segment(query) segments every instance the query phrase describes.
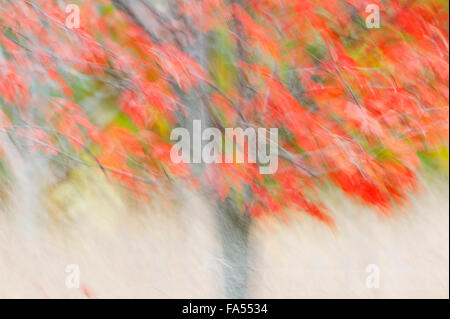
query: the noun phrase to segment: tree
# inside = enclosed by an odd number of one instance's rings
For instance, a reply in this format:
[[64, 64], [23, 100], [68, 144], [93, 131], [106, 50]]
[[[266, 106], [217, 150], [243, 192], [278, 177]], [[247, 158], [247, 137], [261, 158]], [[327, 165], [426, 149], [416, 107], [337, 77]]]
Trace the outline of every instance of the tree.
[[[44, 152], [51, 158], [67, 158], [78, 164], [98, 167], [137, 196], [145, 198], [163, 184], [171, 185], [178, 180], [206, 194], [216, 208], [218, 225], [224, 248], [227, 297], [245, 297], [248, 229], [252, 218], [268, 214], [282, 214], [287, 207], [302, 211], [333, 227], [333, 222], [315, 191], [326, 184], [335, 185], [351, 198], [387, 214], [396, 205], [406, 202], [409, 192], [417, 188], [423, 158], [432, 158], [435, 150], [448, 150], [448, 3], [439, 0], [417, 1], [402, 0], [370, 2], [381, 9], [380, 28], [366, 28], [366, 1], [358, 0], [200, 0], [170, 1], [123, 0], [73, 1], [80, 7], [80, 29], [65, 24], [68, 15], [62, 1], [1, 1], [0, 31], [0, 152], [11, 141], [30, 152]], [[194, 118], [223, 131], [226, 127], [279, 128], [278, 151], [280, 159], [278, 171], [270, 175], [261, 174], [258, 163], [199, 164], [173, 163], [170, 158], [170, 129], [181, 126], [191, 129]], [[83, 98], [100, 92], [108, 92], [107, 108], [117, 110], [112, 120], [96, 116], [106, 110], [104, 106], [83, 105]], [[243, 247], [244, 254], [236, 254], [236, 247]], [[249, 151], [240, 145], [241, 153]]]

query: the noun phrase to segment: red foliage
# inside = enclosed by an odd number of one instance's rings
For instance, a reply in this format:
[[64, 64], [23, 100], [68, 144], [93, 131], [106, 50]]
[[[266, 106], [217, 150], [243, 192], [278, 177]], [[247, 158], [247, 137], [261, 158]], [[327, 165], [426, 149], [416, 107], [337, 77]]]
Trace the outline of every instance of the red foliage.
[[[64, 26], [65, 14], [56, 1], [12, 1], [3, 3], [0, 18], [0, 122], [0, 133], [22, 121], [29, 121], [31, 114], [38, 114], [32, 123], [37, 125], [42, 118], [67, 139], [78, 155], [94, 145], [99, 149], [95, 155], [100, 167], [111, 171], [121, 182], [134, 189], [143, 190], [142, 167], [156, 176], [168, 176], [196, 181], [186, 165], [171, 163], [167, 129], [177, 125], [176, 111], [188, 117], [190, 111], [183, 101], [183, 95], [195, 93], [215, 121], [222, 121], [222, 125], [240, 127], [243, 121], [250, 125], [284, 129], [279, 142], [283, 155], [278, 172], [269, 177], [260, 175], [256, 164], [234, 164], [210, 165], [201, 175], [205, 182], [211, 184], [216, 193], [215, 200], [242, 193], [247, 185], [253, 194], [242, 202], [242, 207], [256, 217], [268, 212], [278, 213], [285, 207], [298, 208], [327, 223], [332, 224], [322, 203], [316, 201], [315, 190], [326, 182], [332, 182], [350, 196], [387, 213], [394, 204], [406, 200], [408, 191], [416, 189], [421, 164], [416, 153], [448, 145], [448, 9], [439, 1], [391, 1], [389, 6], [376, 2], [382, 11], [382, 29], [367, 29], [364, 25], [366, 2], [357, 0], [275, 0], [225, 1], [220, 0], [184, 1], [173, 17], [157, 10], [145, 12], [153, 19], [151, 23], [139, 19], [137, 11], [149, 8], [129, 6], [130, 11], [99, 10], [113, 6], [109, 0], [83, 1], [81, 8], [83, 19], [82, 28], [70, 30]], [[87, 106], [75, 104], [73, 81], [76, 77], [103, 80], [112, 72], [127, 80], [127, 87], [119, 86], [117, 106], [133, 123], [135, 130], [110, 124], [102, 127], [89, 120]], [[198, 38], [206, 39], [206, 31], [210, 37], [226, 32], [231, 43], [227, 49], [236, 63], [230, 69], [229, 79], [237, 79], [223, 90], [213, 79], [215, 65], [192, 54], [192, 47], [199, 46]], [[60, 146], [53, 135], [42, 130], [22, 129], [16, 132], [36, 139], [52, 153], [58, 153]], [[36, 88], [51, 87], [38, 93]]]

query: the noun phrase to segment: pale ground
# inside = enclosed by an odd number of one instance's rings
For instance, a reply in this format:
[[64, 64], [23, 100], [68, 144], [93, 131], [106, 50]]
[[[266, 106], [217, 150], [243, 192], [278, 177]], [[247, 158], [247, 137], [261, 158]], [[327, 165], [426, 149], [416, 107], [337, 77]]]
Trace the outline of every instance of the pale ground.
[[[297, 222], [281, 227], [270, 233], [266, 232], [267, 226], [255, 229], [255, 240], [261, 239], [255, 249], [256, 269], [250, 297], [261, 298], [424, 298], [449, 298], [449, 215], [448, 184], [444, 184], [429, 188], [418, 198], [413, 200], [412, 206], [396, 216], [387, 218], [357, 207], [347, 201], [339, 203], [333, 199], [337, 231], [333, 232], [307, 217]], [[372, 272], [369, 265], [376, 265], [379, 270], [379, 289], [368, 289], [365, 282]]]
[[[30, 201], [37, 193], [27, 192], [25, 197], [19, 194], [11, 207], [0, 206], [0, 298], [84, 298], [88, 295], [95, 298], [135, 297], [146, 298], [223, 298], [221, 271], [221, 250], [214, 227], [214, 218], [207, 206], [196, 196], [187, 195], [179, 209], [156, 203], [144, 213], [126, 204], [112, 191], [101, 190], [85, 181], [83, 185], [74, 186], [66, 185], [55, 196], [69, 208], [65, 213], [49, 208], [38, 200]], [[328, 199], [333, 204], [337, 227], [336, 232], [298, 212], [286, 225], [271, 219], [260, 220], [252, 226], [250, 243], [252, 268], [250, 272], [249, 298], [288, 298], [341, 297], [370, 298], [449, 297], [449, 247], [448, 182], [435, 182], [415, 198], [410, 208], [394, 217], [384, 218], [344, 200], [338, 195]], [[66, 288], [67, 264], [77, 264], [80, 268], [81, 288]], [[380, 271], [380, 288], [366, 288], [366, 266], [376, 264]]]

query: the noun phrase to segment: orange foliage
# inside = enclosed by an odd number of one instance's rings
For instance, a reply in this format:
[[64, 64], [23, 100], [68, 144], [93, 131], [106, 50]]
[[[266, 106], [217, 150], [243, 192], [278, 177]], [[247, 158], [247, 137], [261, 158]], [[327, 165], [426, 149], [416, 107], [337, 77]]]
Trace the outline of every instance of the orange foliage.
[[[438, 0], [420, 1], [394, 0], [383, 6], [380, 1], [374, 1], [381, 9], [382, 29], [367, 29], [364, 25], [366, 1], [344, 0], [183, 1], [177, 16], [161, 17], [149, 12], [159, 26], [145, 29], [145, 23], [118, 10], [103, 12], [98, 8], [112, 6], [111, 0], [83, 1], [81, 11], [83, 15], [82, 28], [70, 30], [64, 26], [65, 14], [55, 1], [12, 1], [3, 3], [0, 18], [0, 54], [0, 108], [0, 133], [13, 122], [26, 121], [36, 102], [48, 101], [47, 106], [32, 111], [51, 125], [68, 140], [78, 155], [92, 145], [99, 148], [96, 160], [127, 186], [143, 190], [141, 172], [133, 162], [160, 177], [182, 178], [196, 182], [189, 165], [172, 163], [169, 156], [171, 145], [161, 125], [176, 126], [180, 115], [188, 116], [191, 110], [184, 103], [183, 96], [193, 92], [212, 115], [222, 114], [223, 125], [241, 127], [243, 122], [258, 127], [277, 127], [283, 130], [279, 142], [283, 155], [278, 172], [271, 177], [261, 176], [255, 164], [233, 164], [211, 165], [199, 175], [215, 190], [216, 200], [244, 192], [247, 185], [253, 196], [244, 200], [241, 207], [257, 217], [267, 212], [280, 213], [283, 207], [299, 208], [322, 221], [332, 224], [323, 205], [315, 200], [315, 189], [330, 181], [348, 195], [384, 212], [389, 212], [393, 204], [405, 201], [409, 191], [416, 189], [421, 165], [416, 153], [448, 145], [448, 7]], [[139, 132], [112, 124], [99, 128], [88, 119], [86, 106], [74, 104], [75, 89], [68, 74], [100, 80], [114, 72], [127, 82], [127, 87], [118, 86], [118, 106]], [[225, 30], [233, 43], [227, 48], [234, 57], [238, 80], [223, 91], [220, 84], [213, 82], [214, 64], [192, 55], [196, 32], [212, 37]], [[55, 151], [59, 147], [50, 135], [42, 130], [22, 130], [17, 133], [32, 135]], [[60, 90], [36, 94], [36, 85], [44, 86], [55, 82]], [[19, 110], [19, 118], [13, 118], [13, 109]]]

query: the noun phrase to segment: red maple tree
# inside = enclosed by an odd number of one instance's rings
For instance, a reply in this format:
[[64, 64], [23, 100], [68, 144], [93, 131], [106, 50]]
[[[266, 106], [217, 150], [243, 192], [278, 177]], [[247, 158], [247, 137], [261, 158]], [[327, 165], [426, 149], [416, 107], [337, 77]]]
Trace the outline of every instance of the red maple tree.
[[[144, 196], [156, 185], [181, 179], [191, 186], [205, 190], [215, 202], [231, 202], [232, 210], [248, 217], [282, 213], [287, 207], [303, 211], [332, 226], [333, 221], [327, 214], [327, 209], [314, 192], [325, 184], [334, 184], [350, 197], [385, 213], [408, 198], [408, 192], [417, 188], [421, 165], [419, 155], [448, 145], [448, 4], [440, 0], [419, 1], [409, 0], [373, 1], [381, 10], [381, 28], [369, 30], [365, 24], [367, 2], [362, 0], [206, 0], [164, 1], [157, 5], [145, 0], [126, 1], [122, 0], [75, 1], [80, 7], [81, 27], [70, 29], [65, 24], [68, 15], [61, 1], [2, 1], [0, 12], [0, 133], [32, 143], [34, 151], [42, 151], [53, 157], [64, 156], [88, 162], [114, 177], [138, 196]], [[274, 175], [260, 175], [257, 163], [200, 165], [175, 164], [170, 159], [170, 128], [186, 125], [197, 117], [216, 127], [279, 127], [279, 168]], [[83, 98], [107, 90], [111, 91], [112, 103], [125, 121], [109, 121], [97, 119], [91, 105], [83, 105]]]

